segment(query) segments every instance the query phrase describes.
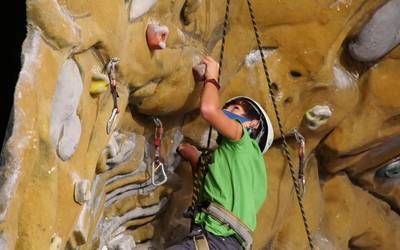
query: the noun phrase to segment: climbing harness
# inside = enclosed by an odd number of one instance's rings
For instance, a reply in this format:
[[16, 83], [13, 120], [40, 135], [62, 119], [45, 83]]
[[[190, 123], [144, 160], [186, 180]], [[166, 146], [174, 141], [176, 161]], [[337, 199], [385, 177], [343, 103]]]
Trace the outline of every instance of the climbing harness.
[[109, 78], [109, 81], [110, 91], [112, 95], [113, 99], [113, 104], [114, 104], [111, 116], [107, 123], [107, 134], [110, 134], [115, 124], [119, 111], [118, 107], [117, 98], [119, 97], [116, 86], [116, 67], [119, 62], [119, 58], [112, 58], [109, 62], [106, 67], [107, 74]]
[[[161, 142], [163, 134], [163, 127], [162, 123], [160, 119], [156, 117], [152, 117], [155, 124], [154, 147], [155, 145], [155, 155], [154, 160], [152, 164], [151, 175], [151, 180], [153, 185], [158, 186], [159, 186], [165, 183], [168, 179], [164, 168], [164, 165], [160, 159], [160, 154]], [[159, 172], [161, 172], [161, 180], [157, 183], [156, 176], [157, 178]]]
[[[188, 218], [192, 218], [192, 227], [193, 225], [193, 221], [197, 212], [201, 210], [211, 216], [222, 224], [232, 229], [236, 234], [233, 236], [237, 237], [242, 246], [246, 250], [251, 249], [253, 241], [252, 236], [252, 232], [240, 219], [235, 216], [229, 211], [222, 206], [216, 203], [212, 202], [207, 202], [200, 205], [200, 196], [201, 190], [203, 186], [205, 176], [208, 170], [208, 166], [213, 163], [213, 152], [208, 149], [202, 149], [201, 152], [202, 152], [198, 161], [196, 170], [193, 175], [193, 193], [191, 206], [184, 212], [184, 216]], [[194, 235], [193, 239], [196, 245], [198, 250], [204, 250], [207, 248], [202, 248], [199, 246], [204, 245], [204, 237], [197, 238], [196, 239]]]
[[296, 129], [295, 130], [294, 128], [293, 133], [297, 142], [299, 146], [298, 150], [299, 162], [298, 181], [300, 189], [300, 193], [303, 198], [304, 192], [305, 194], [306, 181], [304, 173], [305, 165], [305, 157], [304, 159], [305, 153], [305, 139], [303, 135]]
[[[288, 163], [289, 168], [296, 193], [308, 241], [312, 250], [314, 248], [303, 204], [302, 194], [300, 182], [305, 184], [304, 171], [304, 137], [301, 141], [302, 137], [298, 136], [300, 143], [300, 159], [303, 164], [300, 168], [298, 178], [296, 178], [294, 168], [289, 151], [289, 147], [287, 143], [279, 113], [277, 107], [275, 96], [272, 90], [273, 90], [272, 85], [266, 64], [264, 53], [261, 46], [261, 42], [257, 27], [255, 15], [252, 6], [251, 1], [247, 0], [248, 9], [257, 43], [258, 50], [259, 50], [268, 87], [274, 110], [276, 116], [281, 137], [283, 151]], [[202, 181], [205, 175], [206, 175], [207, 167], [202, 167], [203, 164], [207, 165], [211, 162], [205, 163], [201, 162], [201, 156], [200, 159], [200, 165], [198, 168], [205, 172], [201, 173], [197, 173], [197, 179], [194, 179], [194, 186], [196, 185], [199, 187], [194, 188], [194, 192], [191, 206], [189, 211], [195, 211], [195, 206], [196, 206], [202, 182], [201, 182], [199, 186], [198, 182]], [[220, 67], [219, 72], [218, 82], [220, 82], [221, 72], [223, 64], [224, 50], [225, 40], [228, 22], [230, 0], [227, 0], [226, 4], [226, 8], [223, 28], [222, 41], [219, 62]], [[212, 130], [211, 126], [210, 126], [207, 145], [207, 149], [209, 149], [210, 145]], [[298, 181], [300, 177], [300, 181]]]
[[275, 96], [273, 90], [272, 85], [266, 64], [264, 53], [262, 49], [261, 42], [257, 27], [255, 15], [252, 6], [251, 1], [247, 0], [248, 8], [252, 23], [257, 43], [258, 49], [260, 53], [263, 66], [264, 72], [267, 82], [269, 91], [269, 95], [272, 101], [274, 109], [275, 114], [277, 119], [279, 130], [281, 135], [282, 147], [285, 155], [288, 162], [289, 168], [292, 178], [293, 183], [296, 191], [296, 194], [302, 217], [309, 244], [312, 250], [314, 247], [312, 240], [311, 235], [309, 228], [308, 223], [304, 209], [303, 202], [301, 195], [300, 188], [297, 179], [295, 175], [294, 168], [289, 151], [289, 147], [287, 143], [283, 129], [282, 123], [280, 117], [277, 107]]
[[248, 228], [249, 227], [245, 224], [238, 218], [229, 211], [222, 206], [214, 202], [210, 202], [206, 208], [202, 208], [203, 211], [210, 215], [222, 224], [234, 230], [236, 233], [235, 237], [238, 237], [238, 241], [241, 242], [242, 247], [246, 250], [251, 249], [253, 241], [252, 235], [252, 231]]
[[[247, 227], [245, 223], [241, 222], [240, 219], [235, 216], [229, 211], [222, 206], [216, 203], [212, 202], [207, 202], [200, 205], [200, 195], [201, 191], [204, 181], [205, 175], [208, 171], [208, 167], [213, 161], [213, 152], [207, 149], [203, 149], [198, 162], [196, 170], [193, 175], [193, 194], [191, 206], [184, 212], [184, 216], [193, 220], [197, 212], [201, 210], [208, 214], [221, 223], [232, 229], [236, 233], [235, 236], [242, 245], [245, 250], [251, 249], [253, 241], [252, 236], [252, 231]], [[200, 237], [194, 238], [199, 235], [195, 235], [193, 239], [200, 250], [206, 249], [204, 248], [200, 248], [200, 245], [204, 245], [205, 237]], [[194, 223], [192, 222], [192, 228]]]

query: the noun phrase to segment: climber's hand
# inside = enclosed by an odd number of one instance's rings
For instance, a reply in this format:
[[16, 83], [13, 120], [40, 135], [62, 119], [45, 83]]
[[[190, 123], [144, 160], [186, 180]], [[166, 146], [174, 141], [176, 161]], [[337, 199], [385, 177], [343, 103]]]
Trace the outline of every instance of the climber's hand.
[[177, 150], [179, 153], [183, 158], [191, 163], [192, 167], [194, 167], [196, 166], [201, 153], [196, 147], [188, 143], [183, 143], [178, 146], [178, 150]]
[[213, 79], [218, 80], [219, 72], [219, 65], [212, 57], [208, 56], [207, 56], [203, 59], [203, 63], [206, 64], [207, 68], [206, 66], [205, 78], [208, 79]]

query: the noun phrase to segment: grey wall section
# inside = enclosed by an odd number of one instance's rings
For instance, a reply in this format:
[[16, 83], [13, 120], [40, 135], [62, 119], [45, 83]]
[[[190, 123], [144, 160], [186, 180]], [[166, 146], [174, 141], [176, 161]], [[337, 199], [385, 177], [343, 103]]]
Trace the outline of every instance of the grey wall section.
[[374, 61], [384, 56], [400, 43], [400, 0], [391, 0], [380, 8], [364, 26], [355, 41], [349, 44], [349, 51], [352, 57], [357, 60], [363, 62], [367, 62]]

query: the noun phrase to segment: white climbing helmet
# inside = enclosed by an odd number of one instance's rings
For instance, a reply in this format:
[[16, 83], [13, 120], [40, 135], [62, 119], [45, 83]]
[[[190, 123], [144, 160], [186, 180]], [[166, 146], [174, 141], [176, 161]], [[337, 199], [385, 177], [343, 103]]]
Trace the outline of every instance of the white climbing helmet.
[[245, 96], [237, 96], [228, 100], [225, 105], [229, 103], [238, 99], [243, 99], [249, 103], [256, 111], [260, 117], [260, 122], [261, 128], [258, 133], [254, 139], [258, 144], [263, 155], [266, 152], [272, 144], [274, 138], [274, 134], [272, 124], [269, 117], [266, 112], [259, 103], [258, 103], [249, 97]]

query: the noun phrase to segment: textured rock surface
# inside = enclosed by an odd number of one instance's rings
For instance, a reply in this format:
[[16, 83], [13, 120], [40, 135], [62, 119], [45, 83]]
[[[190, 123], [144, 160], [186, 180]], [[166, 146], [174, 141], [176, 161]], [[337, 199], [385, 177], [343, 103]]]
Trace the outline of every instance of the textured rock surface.
[[[0, 172], [0, 249], [145, 249], [162, 249], [182, 239], [188, 230], [189, 221], [181, 216], [191, 199], [191, 172], [187, 163], [181, 162], [175, 151], [181, 141], [190, 141], [200, 146], [206, 146], [208, 127], [199, 116], [197, 109], [201, 87], [193, 78], [192, 66], [197, 65], [205, 54], [219, 57], [225, 1], [204, 0], [94, 1], [63, 0], [39, 1], [27, 0], [28, 20], [28, 34], [23, 46], [23, 64], [16, 87], [10, 136], [2, 149]], [[314, 245], [321, 249], [400, 249], [400, 101], [398, 97], [400, 72], [399, 23], [395, 11], [400, 5], [399, 1], [323, 0], [284, 1], [280, 0], [254, 0], [253, 3], [274, 94], [296, 170], [298, 166], [297, 144], [291, 133], [296, 127], [306, 139], [304, 205]], [[231, 15], [225, 48], [225, 58], [222, 76], [222, 101], [237, 95], [251, 96], [265, 107], [272, 119], [277, 139], [265, 156], [269, 180], [268, 198], [259, 214], [254, 249], [307, 249], [308, 245], [290, 174], [280, 147], [279, 133], [254, 36], [245, 1], [232, 1]], [[154, 116], [160, 117], [164, 127], [161, 149], [161, 157], [169, 182], [158, 187], [151, 180], [162, 181], [161, 171], [152, 176], [152, 163], [155, 157], [154, 136], [155, 131]], [[116, 71], [119, 111], [113, 131], [107, 135], [106, 129], [114, 104], [105, 68], [111, 58], [120, 58]], [[168, 29], [167, 36], [159, 38], [156, 31], [150, 38], [167, 40], [155, 50], [150, 49], [146, 35], [150, 23]]]

